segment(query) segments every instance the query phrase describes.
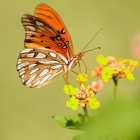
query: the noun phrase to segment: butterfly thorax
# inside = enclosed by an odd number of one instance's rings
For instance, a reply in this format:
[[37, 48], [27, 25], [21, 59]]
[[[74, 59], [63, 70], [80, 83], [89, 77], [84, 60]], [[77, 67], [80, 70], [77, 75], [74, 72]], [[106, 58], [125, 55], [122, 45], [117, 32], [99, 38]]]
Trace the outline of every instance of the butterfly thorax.
[[75, 66], [79, 61], [80, 60], [82, 59], [83, 55], [82, 51], [81, 53], [79, 53], [70, 59], [67, 65], [64, 65], [64, 71], [67, 72], [75, 67]]

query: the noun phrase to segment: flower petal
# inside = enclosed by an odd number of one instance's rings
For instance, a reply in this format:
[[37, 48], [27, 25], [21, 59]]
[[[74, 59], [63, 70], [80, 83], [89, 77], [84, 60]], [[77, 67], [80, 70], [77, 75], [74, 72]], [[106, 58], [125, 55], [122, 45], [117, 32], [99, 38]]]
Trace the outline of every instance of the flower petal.
[[88, 81], [88, 77], [85, 73], [81, 73], [77, 76], [76, 81], [82, 84], [83, 83], [87, 82]]

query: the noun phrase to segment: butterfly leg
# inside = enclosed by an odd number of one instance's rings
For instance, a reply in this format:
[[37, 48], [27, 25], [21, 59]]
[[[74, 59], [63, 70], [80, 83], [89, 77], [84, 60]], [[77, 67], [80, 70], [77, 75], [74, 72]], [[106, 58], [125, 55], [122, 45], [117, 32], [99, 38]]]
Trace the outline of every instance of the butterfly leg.
[[82, 73], [81, 66], [80, 67], [80, 62], [78, 60], [78, 65], [80, 73]]
[[[83, 63], [85, 68], [85, 72], [84, 73], [87, 73], [87, 67], [83, 59], [81, 59]], [[78, 62], [78, 65], [80, 73], [83, 73], [83, 71], [81, 69], [80, 62]]]
[[63, 74], [63, 77], [66, 84], [69, 84], [68, 79], [68, 72], [67, 72]]
[[[78, 65], [80, 73], [83, 73], [80, 66], [80, 62], [78, 62]], [[77, 75], [78, 75], [78, 73], [72, 69], [70, 70]]]
[[77, 75], [79, 74], [73, 70], [70, 70]]
[[[85, 68], [85, 73], [87, 73], [87, 67], [83, 59], [81, 59], [83, 64]], [[80, 66], [80, 63], [79, 64]]]

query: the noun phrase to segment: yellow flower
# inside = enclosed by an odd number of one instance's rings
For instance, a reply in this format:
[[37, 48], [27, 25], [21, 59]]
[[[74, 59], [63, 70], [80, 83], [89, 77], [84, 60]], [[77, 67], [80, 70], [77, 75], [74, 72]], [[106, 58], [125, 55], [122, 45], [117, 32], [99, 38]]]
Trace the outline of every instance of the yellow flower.
[[87, 105], [89, 105], [91, 109], [95, 109], [99, 107], [100, 105], [101, 104], [97, 101], [96, 101], [95, 97], [94, 97], [97, 92], [101, 89], [102, 89], [103, 85], [101, 81], [97, 81], [92, 83], [92, 85], [85, 86], [84, 83], [85, 82], [88, 80], [88, 76], [86, 74], [82, 73], [78, 75], [76, 80], [80, 83], [80, 87], [79, 88], [75, 88], [71, 85], [70, 84], [66, 84], [64, 87], [64, 92], [69, 95], [70, 95], [70, 99], [66, 102], [66, 106], [72, 108], [70, 109], [76, 110], [80, 107], [84, 108]]
[[70, 100], [66, 102], [66, 106], [69, 107], [74, 110], [77, 110], [79, 106], [79, 102], [78, 99], [74, 98], [70, 98]]
[[96, 109], [100, 107], [100, 102], [95, 99], [97, 98], [89, 98], [88, 100], [88, 104], [91, 109]]
[[100, 54], [96, 57], [96, 61], [101, 65], [105, 65], [109, 62], [108, 61], [104, 56], [105, 55]]
[[127, 79], [130, 80], [135, 80], [133, 73], [128, 69], [127, 68], [124, 72]]
[[65, 84], [64, 88], [64, 92], [69, 95], [75, 95], [78, 90], [78, 88], [75, 88], [70, 85], [66, 84]]
[[81, 73], [77, 76], [76, 81], [82, 84], [83, 83], [87, 82], [88, 81], [88, 77], [85, 73]]
[[138, 61], [137, 61], [130, 59], [128, 61], [129, 65], [133, 66], [137, 66], [138, 65]]
[[104, 82], [108, 82], [112, 77], [113, 71], [111, 68], [107, 67], [105, 67], [101, 72], [101, 76]]

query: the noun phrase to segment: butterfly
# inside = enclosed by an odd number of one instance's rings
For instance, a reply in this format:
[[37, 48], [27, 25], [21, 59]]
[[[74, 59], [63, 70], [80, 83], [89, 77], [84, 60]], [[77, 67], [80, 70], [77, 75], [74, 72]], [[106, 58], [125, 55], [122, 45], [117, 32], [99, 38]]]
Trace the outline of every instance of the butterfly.
[[63, 72], [68, 74], [68, 71], [73, 69], [78, 62], [82, 59], [83, 55], [83, 53], [81, 52], [75, 55], [71, 38], [65, 25], [60, 17], [57, 13], [57, 12], [47, 5], [45, 4], [38, 4], [35, 9], [34, 16], [27, 14], [26, 14], [22, 16], [21, 21], [24, 27], [26, 33], [25, 34], [25, 39], [24, 43], [25, 49], [22, 50], [19, 55], [17, 63], [17, 70], [22, 80], [22, 83], [27, 86], [33, 88], [38, 88], [42, 86], [47, 85], [49, 81], [50, 81], [58, 75]]

